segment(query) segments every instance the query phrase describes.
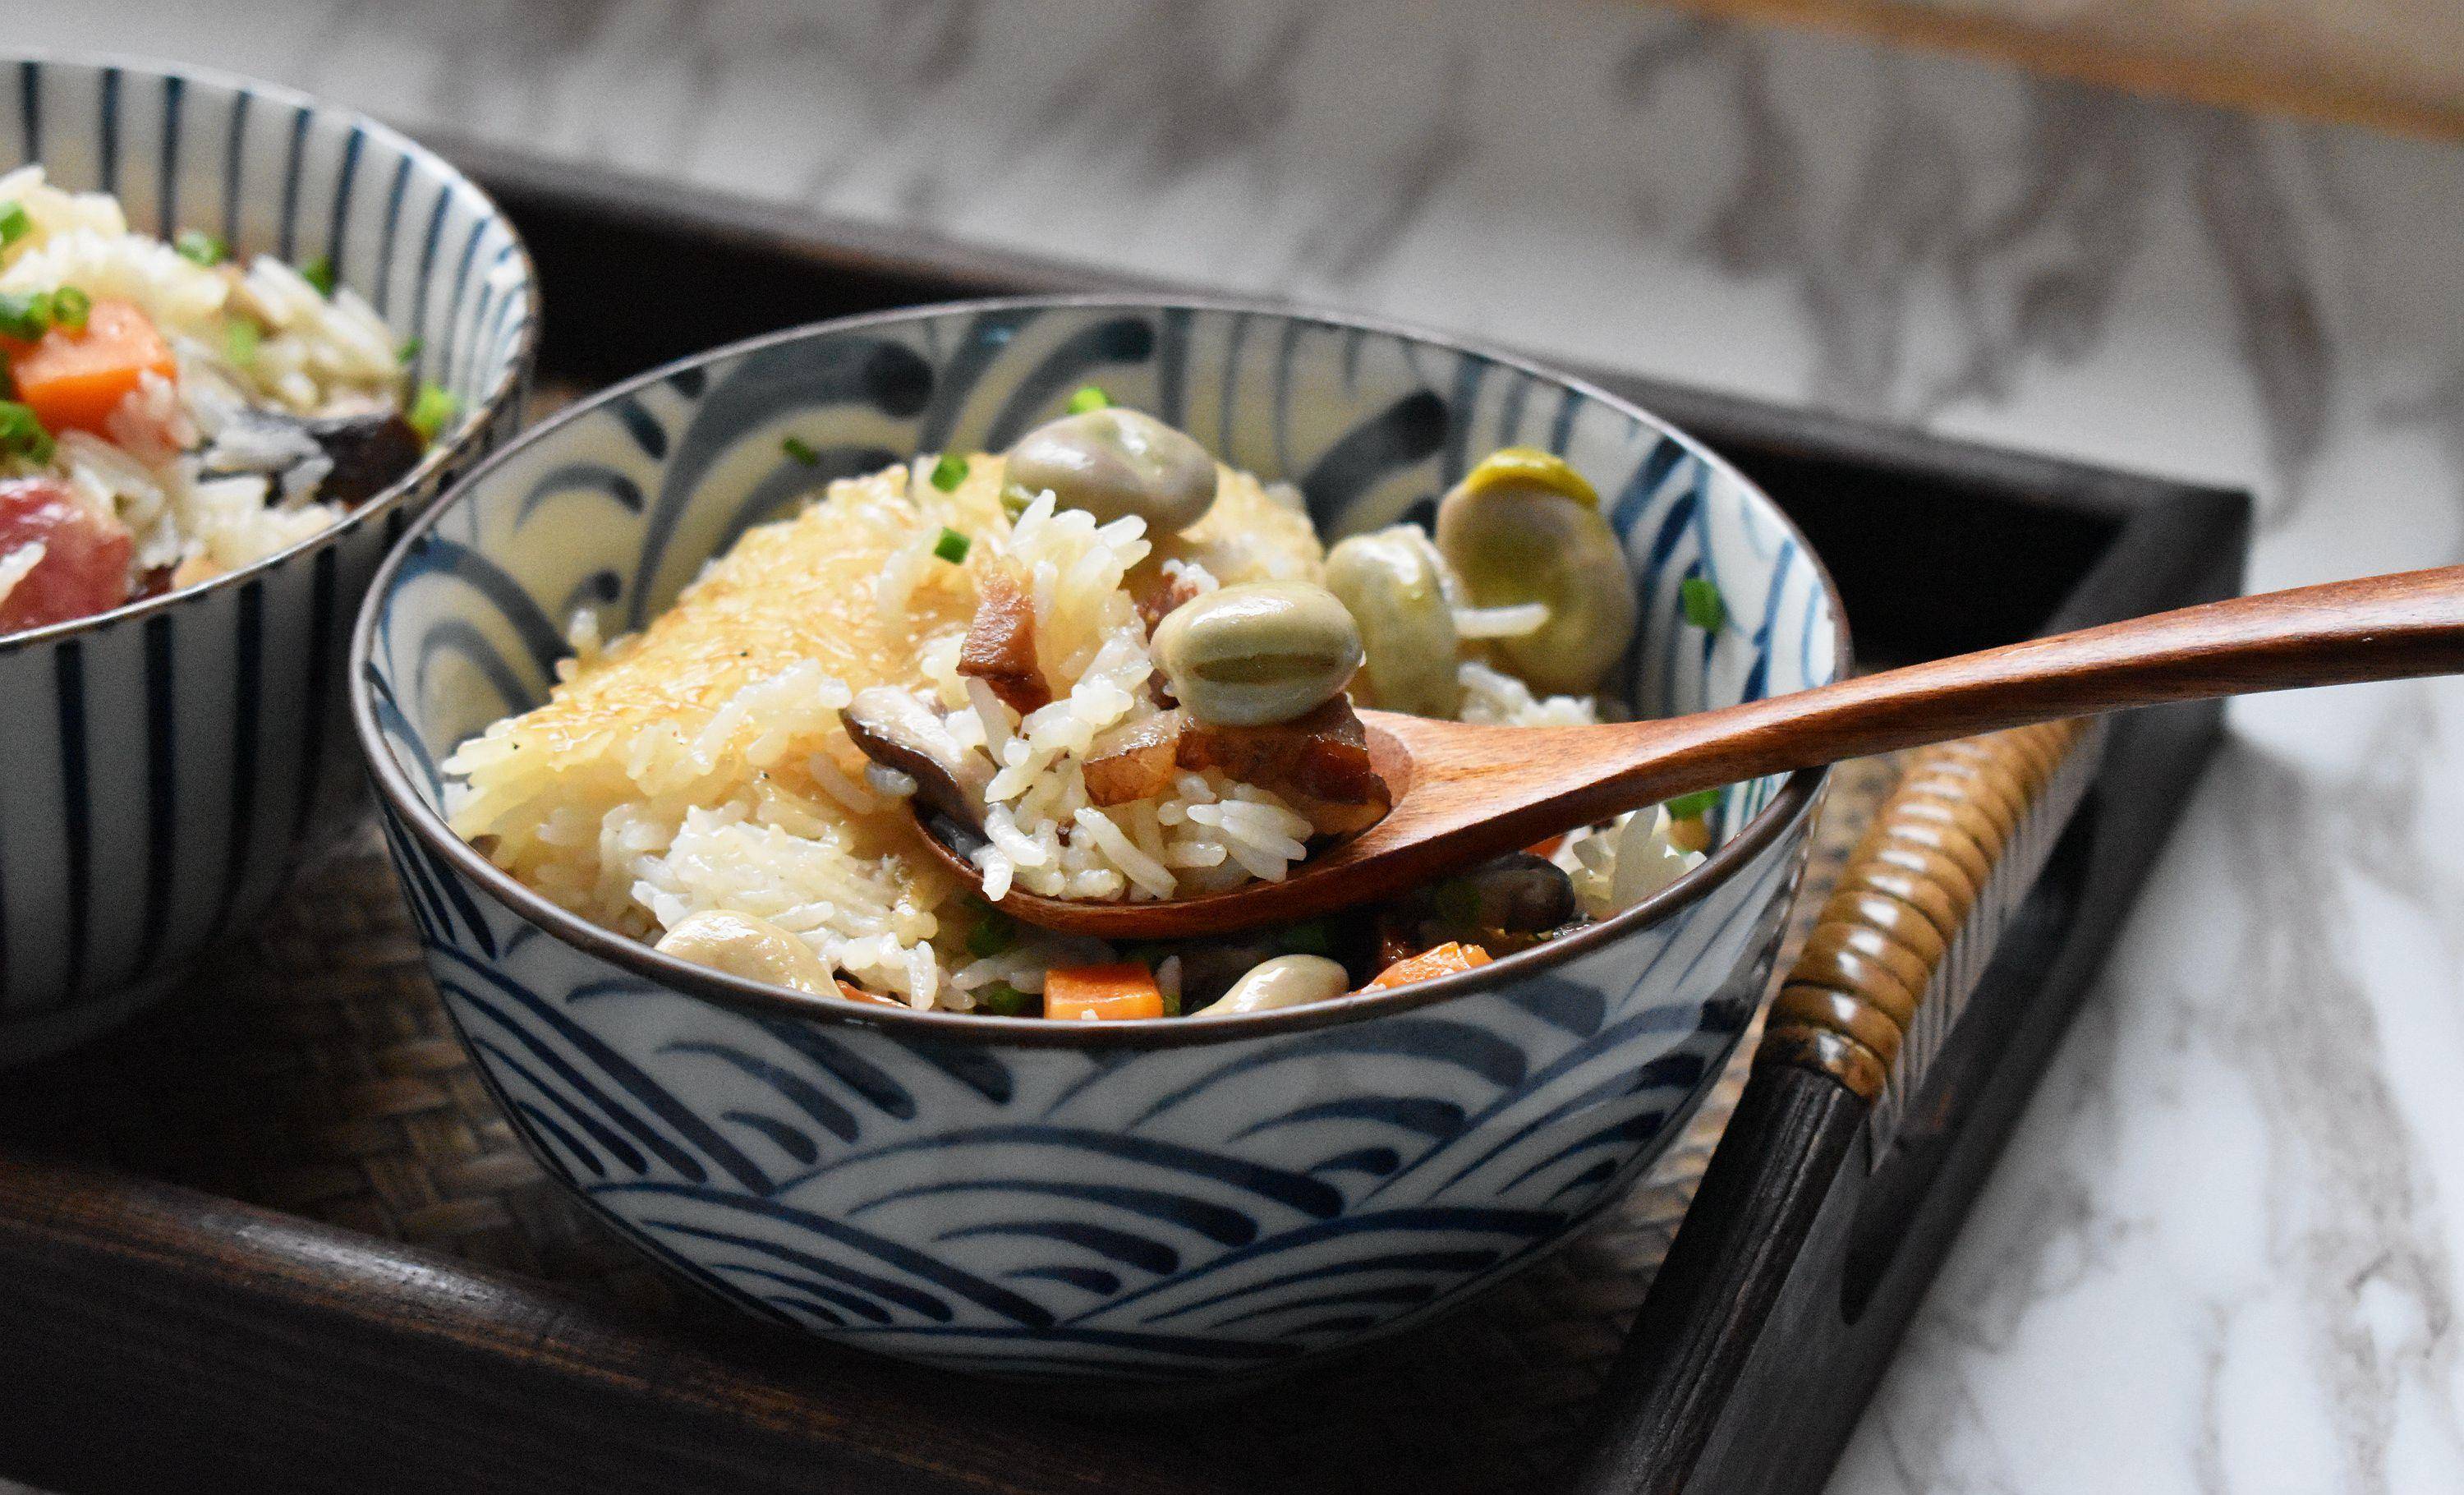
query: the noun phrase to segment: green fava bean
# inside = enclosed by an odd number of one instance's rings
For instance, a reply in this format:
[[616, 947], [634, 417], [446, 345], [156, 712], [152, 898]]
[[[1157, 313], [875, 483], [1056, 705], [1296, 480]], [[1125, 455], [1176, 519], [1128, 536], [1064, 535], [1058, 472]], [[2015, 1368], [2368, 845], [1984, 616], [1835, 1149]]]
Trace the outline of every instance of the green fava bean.
[[1436, 524], [1436, 545], [1476, 605], [1496, 608], [1538, 602], [1550, 608], [1547, 622], [1534, 632], [1490, 644], [1504, 664], [1538, 691], [1576, 694], [1591, 693], [1624, 650], [1636, 627], [1637, 605], [1625, 555], [1589, 483], [1559, 457], [1530, 449], [1508, 448], [1477, 465], [1441, 502]]
[[1458, 673], [1460, 640], [1442, 580], [1441, 562], [1426, 534], [1414, 525], [1400, 524], [1343, 539], [1329, 553], [1325, 564], [1326, 584], [1354, 618], [1362, 637], [1368, 692], [1376, 707], [1431, 717], [1453, 718], [1463, 695]]
[[1182, 708], [1199, 720], [1221, 726], [1260, 726], [1297, 718], [1340, 693], [1362, 661], [1361, 637], [1351, 614], [1331, 591], [1305, 583], [1267, 582], [1225, 586], [1198, 597], [1168, 614], [1155, 632], [1151, 652]]
[[1022, 506], [1043, 492], [1052, 492], [1057, 508], [1083, 510], [1104, 524], [1132, 515], [1144, 520], [1152, 534], [1172, 534], [1198, 522], [1214, 503], [1219, 473], [1214, 460], [1192, 437], [1141, 411], [1111, 407], [1066, 416], [1028, 431], [1010, 449], [1003, 474], [1004, 493]]

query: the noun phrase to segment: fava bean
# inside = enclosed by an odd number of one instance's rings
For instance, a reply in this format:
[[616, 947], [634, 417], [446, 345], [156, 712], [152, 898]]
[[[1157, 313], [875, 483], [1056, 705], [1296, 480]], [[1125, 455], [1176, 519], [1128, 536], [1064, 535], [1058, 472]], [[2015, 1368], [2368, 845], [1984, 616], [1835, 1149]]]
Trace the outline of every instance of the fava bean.
[[1331, 591], [1309, 583], [1267, 582], [1225, 586], [1193, 599], [1167, 615], [1155, 632], [1151, 650], [1178, 704], [1199, 721], [1219, 726], [1262, 726], [1300, 717], [1340, 693], [1362, 661], [1362, 639], [1351, 614]]
[[1504, 664], [1538, 691], [1588, 694], [1626, 649], [1638, 617], [1633, 584], [1621, 544], [1599, 509], [1596, 494], [1562, 458], [1531, 449], [1509, 447], [1482, 461], [1445, 495], [1438, 510], [1436, 546], [1476, 605], [1490, 609], [1537, 602], [1549, 607], [1548, 620], [1533, 632], [1490, 643]]
[[1027, 432], [1010, 449], [1003, 474], [1004, 493], [1020, 505], [1049, 490], [1059, 508], [1083, 510], [1104, 523], [1133, 515], [1144, 520], [1152, 534], [1174, 534], [1201, 519], [1215, 499], [1218, 473], [1212, 457], [1190, 436], [1139, 410], [1111, 407], [1065, 416]]

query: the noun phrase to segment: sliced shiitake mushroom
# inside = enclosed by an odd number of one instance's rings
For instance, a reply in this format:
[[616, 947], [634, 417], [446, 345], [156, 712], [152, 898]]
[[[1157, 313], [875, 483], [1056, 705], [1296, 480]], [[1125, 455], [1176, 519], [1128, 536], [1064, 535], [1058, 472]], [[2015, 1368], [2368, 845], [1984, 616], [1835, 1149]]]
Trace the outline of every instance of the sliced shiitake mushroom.
[[908, 692], [892, 687], [871, 687], [858, 693], [839, 715], [854, 745], [874, 762], [909, 776], [915, 782], [918, 801], [979, 832], [983, 818], [983, 794], [992, 778], [992, 767], [979, 756], [963, 751], [932, 708]]

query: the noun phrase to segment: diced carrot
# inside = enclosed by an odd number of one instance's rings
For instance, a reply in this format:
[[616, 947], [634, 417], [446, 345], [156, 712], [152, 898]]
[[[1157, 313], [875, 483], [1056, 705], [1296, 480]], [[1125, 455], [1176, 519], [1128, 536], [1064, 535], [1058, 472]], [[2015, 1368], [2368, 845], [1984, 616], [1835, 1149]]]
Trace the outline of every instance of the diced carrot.
[[1490, 963], [1491, 957], [1481, 945], [1449, 941], [1395, 962], [1374, 978], [1363, 990], [1382, 990], [1466, 971]]
[[1163, 1017], [1163, 996], [1150, 970], [1134, 961], [1091, 966], [1052, 968], [1046, 973], [1044, 1001], [1045, 1018], [1067, 1021], [1102, 1021]]
[[1558, 834], [1535, 843], [1525, 848], [1526, 853], [1547, 859], [1552, 859], [1568, 838], [1563, 834]]
[[8, 363], [18, 400], [30, 407], [46, 429], [55, 434], [74, 429], [104, 435], [110, 415], [149, 372], [170, 380], [178, 369], [170, 348], [139, 306], [124, 300], [99, 297], [94, 301], [83, 328], [75, 332], [55, 325], [32, 344], [11, 342], [8, 347]]
[[888, 996], [869, 991], [841, 978], [835, 978], [839, 994], [848, 1000], [863, 1003], [903, 1007], [907, 1004]]

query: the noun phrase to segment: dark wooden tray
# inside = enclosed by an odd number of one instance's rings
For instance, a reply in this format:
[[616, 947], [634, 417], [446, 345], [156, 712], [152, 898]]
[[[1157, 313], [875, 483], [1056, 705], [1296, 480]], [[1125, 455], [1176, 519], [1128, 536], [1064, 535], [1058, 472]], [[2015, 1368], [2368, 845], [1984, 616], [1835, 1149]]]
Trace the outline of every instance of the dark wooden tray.
[[[65, 1489], [1194, 1491], [1219, 1489], [1806, 1490], [1819, 1485], [2129, 903], [2218, 727], [2213, 708], [2181, 708], [2121, 720], [2079, 768], [2084, 797], [2049, 822], [2050, 860], [2012, 894], [1990, 967], [1957, 981], [1957, 1020], [1886, 1094], [1793, 1032], [1765, 1046], [1656, 1282], [1634, 1311], [1683, 1200], [1629, 1216], [1482, 1305], [1344, 1369], [1235, 1403], [1126, 1410], [995, 1390], [778, 1335], [683, 1298], [543, 1188], [525, 1194], [522, 1161], [420, 1000], [390, 893], [365, 845], [312, 865], [282, 919], [173, 1006], [85, 1052], [0, 1080], [0, 1474]], [[2243, 495], [1974, 448], [1610, 375], [1601, 379], [1695, 429], [1766, 485], [1803, 525], [1838, 578], [1865, 661], [1914, 660], [2237, 591], [2249, 507]], [[548, 291], [544, 378], [581, 387], [731, 338], [830, 315], [966, 295], [1121, 286], [1121, 281], [464, 147], [529, 237]], [[1514, 1419], [1446, 1426], [1447, 1398], [1485, 1376], [1516, 1389]], [[316, 990], [269, 1004], [254, 988], [305, 969]]]

